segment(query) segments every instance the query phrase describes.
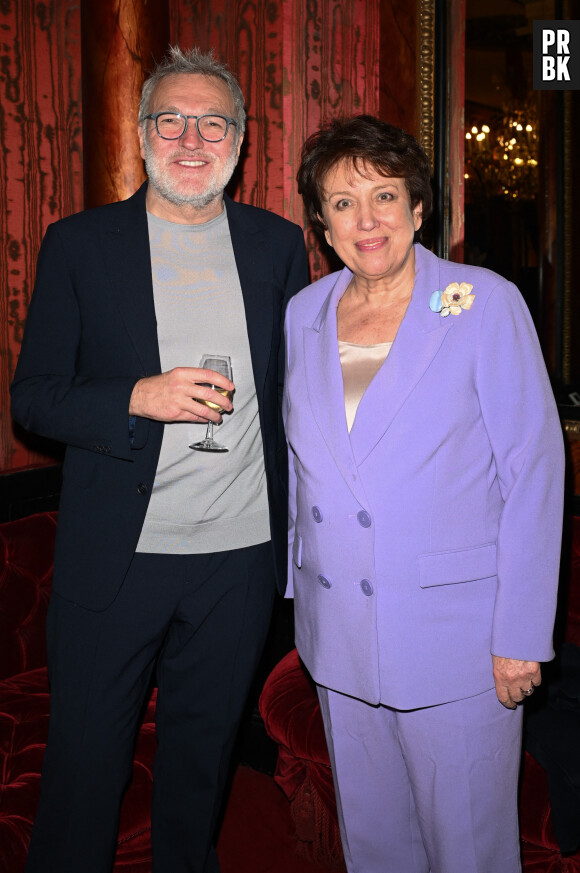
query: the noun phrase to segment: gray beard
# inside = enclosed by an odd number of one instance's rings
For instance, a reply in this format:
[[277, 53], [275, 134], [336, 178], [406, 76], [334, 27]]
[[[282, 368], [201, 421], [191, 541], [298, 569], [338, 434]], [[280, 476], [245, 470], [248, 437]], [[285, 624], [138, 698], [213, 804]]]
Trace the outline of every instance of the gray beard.
[[144, 161], [149, 182], [164, 199], [178, 207], [187, 205], [199, 209], [203, 209], [222, 194], [233, 173], [237, 163], [237, 157], [235, 149], [225, 163], [216, 172], [215, 165], [206, 191], [197, 194], [183, 193], [176, 189], [167, 178], [163, 167], [161, 167], [159, 161], [153, 154], [149, 141], [145, 137], [144, 142], [145, 157]]

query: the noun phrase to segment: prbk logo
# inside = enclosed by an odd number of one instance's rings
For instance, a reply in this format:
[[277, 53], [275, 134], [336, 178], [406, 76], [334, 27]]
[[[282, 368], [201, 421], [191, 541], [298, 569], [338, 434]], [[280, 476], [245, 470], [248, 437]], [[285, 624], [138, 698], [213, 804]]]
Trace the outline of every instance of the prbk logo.
[[580, 21], [551, 21], [535, 20], [533, 24], [533, 87], [537, 90], [580, 90]]

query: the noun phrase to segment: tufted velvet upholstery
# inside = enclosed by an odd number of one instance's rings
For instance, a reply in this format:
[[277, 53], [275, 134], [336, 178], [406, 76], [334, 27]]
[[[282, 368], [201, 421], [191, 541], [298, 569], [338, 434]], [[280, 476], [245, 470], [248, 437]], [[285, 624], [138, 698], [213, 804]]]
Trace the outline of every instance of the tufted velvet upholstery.
[[[22, 873], [39, 794], [40, 774], [48, 727], [49, 697], [45, 657], [45, 619], [51, 583], [56, 513], [42, 513], [21, 520], [0, 524], [0, 873]], [[156, 746], [153, 697], [147, 708], [136, 746], [132, 782], [123, 803], [114, 873], [149, 873], [151, 866], [149, 815], [152, 789], [152, 765]]]
[[[295, 826], [297, 852], [308, 859], [324, 863], [331, 869], [345, 870], [340, 844], [335, 799], [329, 760], [316, 692], [294, 648], [278, 663], [266, 681], [260, 699], [260, 711], [268, 733], [278, 743], [278, 758], [275, 779], [288, 798]], [[527, 751], [524, 756], [520, 808], [523, 864], [524, 873], [580, 873], [580, 852], [568, 857], [561, 856], [554, 834], [551, 818], [547, 773]], [[566, 607], [565, 640], [580, 646], [580, 517], [573, 518], [571, 560]]]
[[0, 525], [0, 680], [46, 664], [44, 624], [52, 579], [52, 564], [56, 527], [56, 513], [42, 513], [25, 520]]
[[275, 667], [267, 679], [259, 700], [259, 707], [267, 732], [278, 743], [278, 756], [275, 774], [275, 780], [290, 801], [290, 808], [295, 827], [297, 853], [310, 861], [323, 864], [332, 870], [345, 871], [345, 866], [341, 848], [331, 770], [317, 696], [313, 685], [299, 659], [297, 649], [292, 649]]
[[530, 754], [525, 752], [520, 809], [520, 819], [522, 843], [523, 867], [524, 873], [580, 873], [580, 854], [562, 858], [555, 837], [551, 819], [547, 773]]

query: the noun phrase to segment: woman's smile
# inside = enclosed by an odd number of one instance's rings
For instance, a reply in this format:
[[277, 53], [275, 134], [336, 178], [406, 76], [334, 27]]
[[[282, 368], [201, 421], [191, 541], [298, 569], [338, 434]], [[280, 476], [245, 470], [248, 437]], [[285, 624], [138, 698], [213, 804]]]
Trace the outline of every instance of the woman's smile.
[[374, 251], [380, 248], [388, 242], [388, 237], [379, 237], [381, 238], [376, 238], [364, 240], [361, 240], [355, 243], [355, 245], [359, 250], [363, 251]]
[[347, 161], [341, 161], [330, 169], [324, 181], [324, 198], [322, 206], [322, 218], [326, 226], [326, 240], [355, 275], [355, 281], [377, 285], [397, 283], [403, 278], [412, 287], [414, 276], [413, 244], [415, 233], [422, 224], [421, 204], [412, 209], [404, 178], [381, 175], [372, 165], [355, 165]]

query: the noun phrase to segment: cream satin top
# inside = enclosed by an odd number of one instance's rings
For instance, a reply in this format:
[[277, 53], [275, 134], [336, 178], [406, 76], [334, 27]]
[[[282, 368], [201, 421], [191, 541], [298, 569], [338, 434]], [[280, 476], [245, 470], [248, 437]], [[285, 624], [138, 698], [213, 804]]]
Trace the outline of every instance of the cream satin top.
[[392, 346], [392, 342], [381, 343], [372, 345], [360, 345], [339, 340], [338, 345], [343, 377], [345, 408], [348, 430], [351, 430], [359, 404], [368, 386], [384, 362]]

